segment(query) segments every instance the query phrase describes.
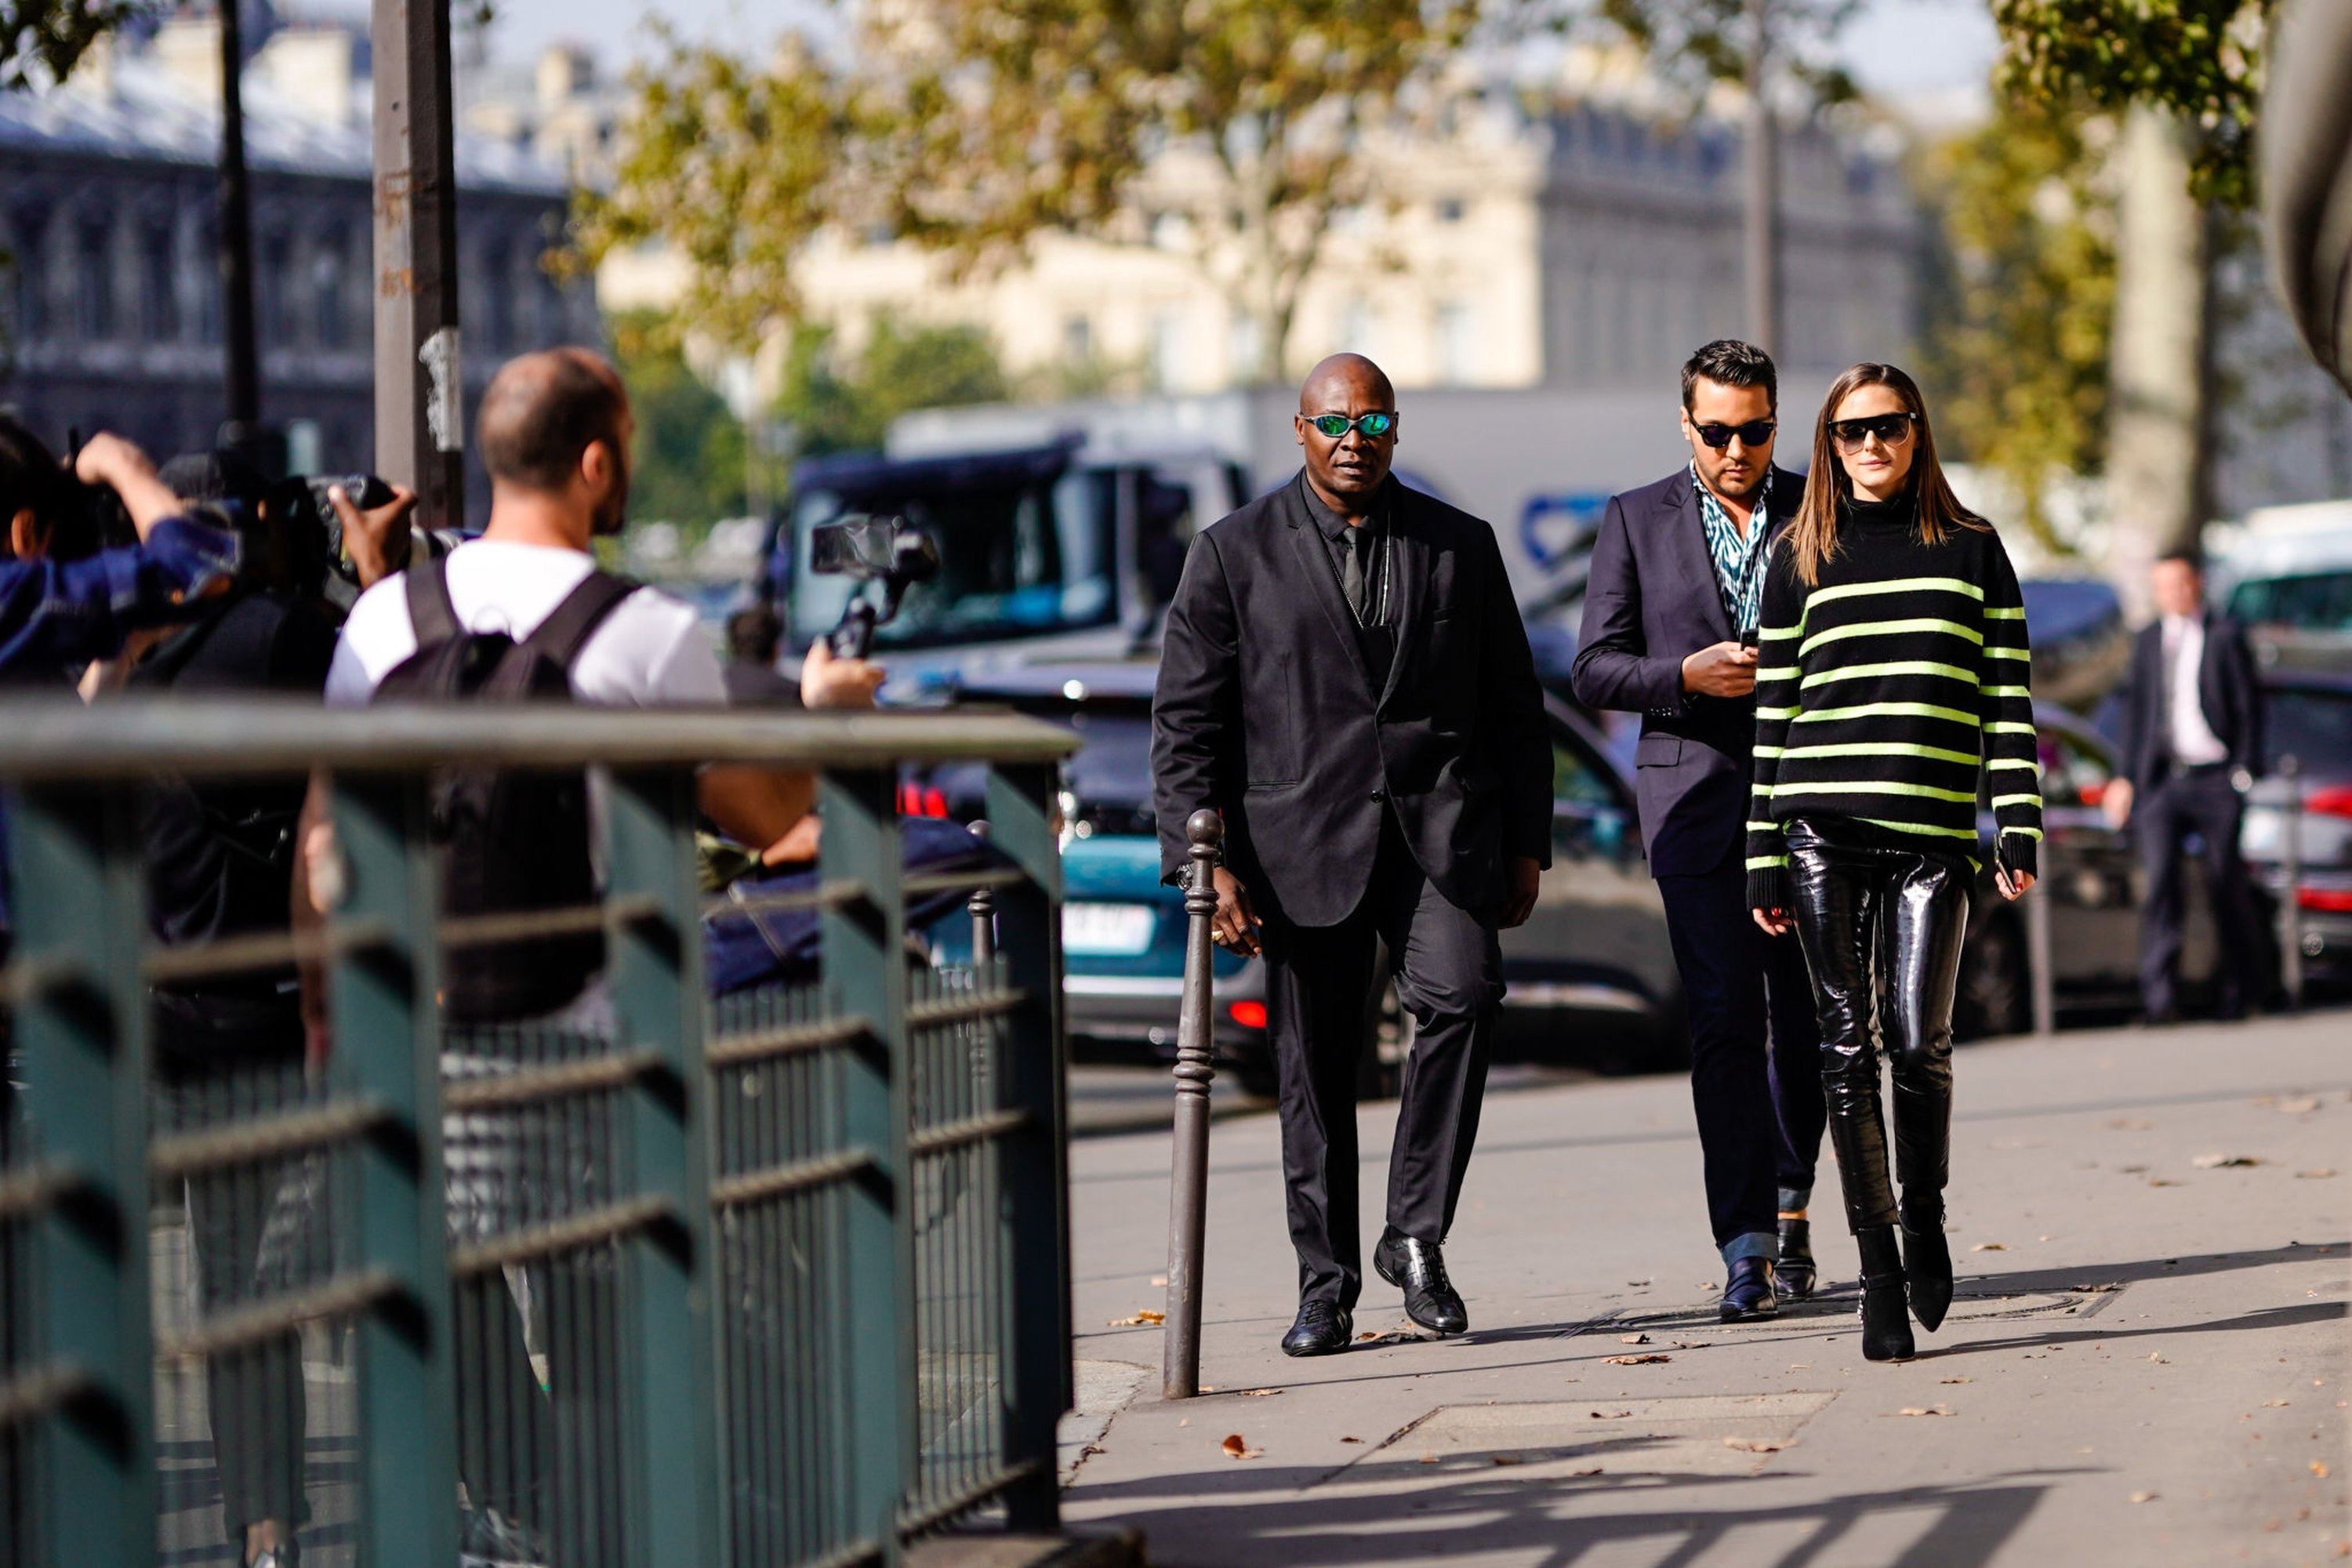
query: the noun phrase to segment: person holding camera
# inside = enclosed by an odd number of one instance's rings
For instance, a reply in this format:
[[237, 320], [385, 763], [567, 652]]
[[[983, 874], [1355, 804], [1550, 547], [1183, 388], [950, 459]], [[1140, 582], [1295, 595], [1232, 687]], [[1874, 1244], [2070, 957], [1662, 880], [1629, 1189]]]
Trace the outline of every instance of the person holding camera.
[[1752, 641], [1769, 552], [1794, 514], [1804, 479], [1776, 466], [1777, 368], [1760, 348], [1722, 339], [1698, 349], [1683, 367], [1681, 427], [1692, 461], [1669, 478], [1612, 499], [1595, 542], [1571, 688], [1589, 707], [1641, 713], [1635, 789], [1651, 873], [1658, 887], [1685, 994], [1693, 1095], [1712, 1237], [1727, 1270], [1718, 1314], [1732, 1322], [1775, 1316], [1780, 1292], [1801, 1300], [1815, 1289], [1808, 1206], [1825, 1118], [1810, 982], [1797, 943], [1768, 937], [1748, 920], [1741, 851], [1755, 724], [1756, 647]]

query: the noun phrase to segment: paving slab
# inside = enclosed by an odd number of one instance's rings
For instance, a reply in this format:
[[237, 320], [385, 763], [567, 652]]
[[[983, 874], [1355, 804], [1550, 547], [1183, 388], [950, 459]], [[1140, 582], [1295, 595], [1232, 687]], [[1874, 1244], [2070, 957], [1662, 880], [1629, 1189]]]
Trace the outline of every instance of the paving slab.
[[[1072, 1154], [1078, 1352], [1100, 1389], [1134, 1394], [1106, 1423], [1094, 1412], [1065, 1503], [1074, 1523], [1140, 1529], [1153, 1563], [1215, 1568], [1450, 1561], [1543, 1568], [1937, 1568], [1973, 1564], [2320, 1563], [2352, 1558], [2347, 1310], [2352, 1299], [2352, 1014], [2226, 1026], [2087, 1033], [1965, 1047], [1958, 1055], [1949, 1229], [1960, 1280], [1951, 1316], [1910, 1363], [1864, 1363], [1854, 1324], [1854, 1249], [1838, 1215], [1827, 1150], [1814, 1216], [1826, 1291], [1764, 1325], [1723, 1326], [1712, 1310], [1721, 1274], [1708, 1243], [1686, 1081], [1668, 1077], [1534, 1086], [1492, 1096], [1447, 1258], [1475, 1328], [1444, 1342], [1411, 1331], [1392, 1289], [1370, 1281], [1349, 1353], [1293, 1362], [1276, 1349], [1295, 1301], [1296, 1272], [1283, 1227], [1276, 1126], [1263, 1114], [1220, 1121], [1213, 1131], [1202, 1398], [1159, 1400], [1160, 1329], [1119, 1321], [1162, 1308], [1169, 1140], [1162, 1132], [1087, 1139]], [[1393, 1105], [1363, 1110], [1364, 1192], [1382, 1193]]]

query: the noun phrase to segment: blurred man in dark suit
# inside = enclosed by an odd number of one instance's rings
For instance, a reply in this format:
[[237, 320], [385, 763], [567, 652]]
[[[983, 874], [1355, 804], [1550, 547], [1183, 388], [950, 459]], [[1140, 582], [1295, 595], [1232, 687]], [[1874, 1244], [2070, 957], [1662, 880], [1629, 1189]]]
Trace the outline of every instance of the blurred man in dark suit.
[[1188, 862], [1185, 820], [1204, 806], [1224, 816], [1226, 864], [1216, 870], [1216, 941], [1265, 960], [1291, 1237], [1299, 1260], [1301, 1306], [1282, 1346], [1291, 1355], [1345, 1350], [1360, 1287], [1355, 1089], [1380, 943], [1391, 954], [1400, 1001], [1418, 1026], [1399, 1108], [1383, 1231], [1372, 1260], [1417, 1323], [1438, 1333], [1461, 1332], [1468, 1317], [1441, 1258], [1475, 1138], [1501, 984], [1497, 931], [1526, 921], [1550, 851], [1551, 751], [1528, 643], [1491, 529], [1391, 478], [1399, 416], [1389, 379], [1366, 358], [1339, 354], [1317, 366], [1303, 386], [1295, 428], [1306, 459], [1301, 474], [1196, 536], [1168, 616], [1154, 710], [1153, 785], [1165, 874], [1172, 879]]

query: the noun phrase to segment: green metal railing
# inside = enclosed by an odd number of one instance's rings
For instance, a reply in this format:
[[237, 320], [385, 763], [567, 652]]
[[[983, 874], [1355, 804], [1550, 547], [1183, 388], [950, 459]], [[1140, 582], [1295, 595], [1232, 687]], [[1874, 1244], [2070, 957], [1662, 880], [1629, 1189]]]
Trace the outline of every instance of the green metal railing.
[[[241, 1563], [246, 1523], [297, 1530], [305, 1563], [848, 1564], [898, 1559], [910, 1536], [985, 1509], [1026, 1530], [1055, 1521], [1055, 1426], [1071, 1397], [1055, 768], [1072, 742], [1058, 730], [1014, 718], [404, 709], [335, 713], [288, 703], [0, 707], [16, 930], [6, 977], [12, 1073], [0, 1129], [0, 1566]], [[511, 918], [438, 914], [425, 794], [433, 768], [449, 765], [599, 768], [604, 893], [596, 906], [530, 918], [528, 931], [603, 930], [607, 968], [583, 1004], [528, 1026], [447, 1026], [436, 1004], [445, 950], [526, 933]], [[301, 779], [326, 778], [339, 851], [322, 930], [166, 947], [148, 932], [142, 810], [155, 780]], [[814, 887], [769, 900], [820, 912], [822, 973], [804, 982], [707, 1001], [694, 841], [694, 771], [719, 761], [819, 769], [823, 856]], [[303, 959], [330, 974], [333, 1043], [322, 1064], [280, 1048], [196, 1060], [150, 1050], [157, 988], [262, 986]], [[901, 763], [986, 762], [986, 814], [1003, 868], [950, 876], [906, 872], [895, 802]], [[934, 963], [906, 925], [910, 898], [973, 892], [972, 961]]]

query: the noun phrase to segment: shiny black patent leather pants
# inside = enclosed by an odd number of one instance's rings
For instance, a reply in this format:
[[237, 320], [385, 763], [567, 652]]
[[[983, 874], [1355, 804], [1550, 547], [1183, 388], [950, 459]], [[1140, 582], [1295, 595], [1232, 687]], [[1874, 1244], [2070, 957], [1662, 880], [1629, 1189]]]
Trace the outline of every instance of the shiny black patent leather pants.
[[1824, 1097], [1852, 1230], [1893, 1226], [1899, 1217], [1890, 1176], [1876, 1043], [1883, 1040], [1891, 1062], [1894, 1092], [1895, 1171], [1910, 1206], [1938, 1215], [1948, 1173], [1951, 1095], [1951, 1013], [1974, 877], [1965, 858], [1921, 848], [1906, 837], [1847, 818], [1817, 817], [1790, 821], [1786, 828], [1798, 934], [1811, 977], [1822, 1040]]

